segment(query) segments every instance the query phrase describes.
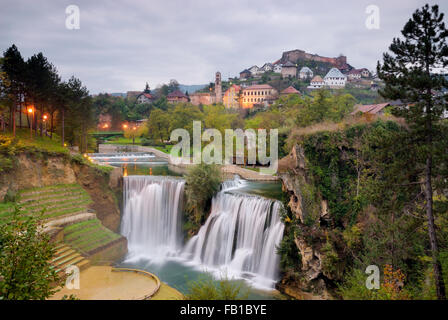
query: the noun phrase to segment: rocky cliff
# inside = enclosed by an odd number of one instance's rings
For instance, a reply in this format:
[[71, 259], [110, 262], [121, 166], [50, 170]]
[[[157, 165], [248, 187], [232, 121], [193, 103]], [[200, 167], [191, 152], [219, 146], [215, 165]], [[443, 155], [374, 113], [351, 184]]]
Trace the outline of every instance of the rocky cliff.
[[282, 180], [283, 190], [288, 194], [287, 213], [285, 220], [285, 233], [284, 242], [290, 241], [290, 244], [282, 244], [293, 248], [288, 253], [291, 257], [291, 263], [294, 263], [294, 259], [298, 260], [295, 266], [282, 266], [284, 276], [278, 285], [279, 290], [298, 299], [331, 298], [332, 283], [338, 276], [340, 270], [331, 270], [327, 264], [334, 262], [329, 260], [337, 254], [333, 248], [328, 246], [328, 238], [332, 223], [329, 215], [327, 202], [315, 187], [310, 176], [306, 157], [302, 146], [295, 145], [289, 155], [279, 161], [279, 176]]

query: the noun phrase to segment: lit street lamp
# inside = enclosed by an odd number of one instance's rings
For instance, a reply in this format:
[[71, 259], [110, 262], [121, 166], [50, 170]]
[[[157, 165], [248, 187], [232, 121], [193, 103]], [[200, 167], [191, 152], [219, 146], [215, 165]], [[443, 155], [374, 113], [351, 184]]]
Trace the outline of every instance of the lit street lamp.
[[49, 118], [48, 117], [45, 113], [42, 118], [43, 118], [44, 128], [45, 136], [47, 135], [46, 124], [47, 122], [45, 121]]
[[34, 119], [34, 109], [31, 107], [28, 108], [28, 113], [29, 113], [31, 117], [30, 126], [30, 136], [32, 139], [33, 134], [32, 136], [32, 126]]
[[135, 143], [135, 130], [137, 129], [134, 125], [133, 130], [132, 136], [133, 140], [133, 146]]

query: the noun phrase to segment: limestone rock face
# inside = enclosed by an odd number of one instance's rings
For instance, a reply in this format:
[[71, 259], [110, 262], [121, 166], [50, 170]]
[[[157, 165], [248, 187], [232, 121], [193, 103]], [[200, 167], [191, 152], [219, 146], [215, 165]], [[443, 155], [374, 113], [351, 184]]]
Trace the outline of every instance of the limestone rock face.
[[[322, 233], [317, 231], [319, 227], [315, 228], [306, 226], [308, 221], [314, 221], [315, 225], [319, 225], [320, 221], [330, 219], [327, 201], [321, 198], [318, 192], [311, 197], [305, 193], [306, 189], [313, 185], [307, 174], [307, 164], [303, 148], [296, 144], [292, 149], [289, 155], [279, 161], [279, 175], [282, 181], [283, 190], [289, 194], [289, 206], [292, 212], [300, 222], [299, 228], [302, 228], [302, 232], [294, 238], [294, 242], [301, 256], [302, 273], [304, 277], [303, 281], [293, 281], [293, 285], [301, 289], [308, 290], [320, 295], [327, 292], [324, 277], [324, 273], [322, 269], [324, 256], [320, 251], [323, 242]], [[305, 238], [313, 238], [313, 244], [306, 243]], [[284, 289], [288, 286], [284, 284]]]
[[302, 260], [302, 271], [305, 271], [306, 280], [309, 281], [317, 279], [322, 272], [322, 267], [321, 254], [310, 246], [306, 244], [304, 240], [299, 238], [295, 238], [295, 243], [301, 254]]
[[0, 177], [0, 199], [3, 199], [4, 196], [9, 189], [16, 191], [21, 189], [47, 186], [55, 184], [65, 184], [76, 183], [76, 177], [73, 170], [68, 161], [60, 157], [49, 157], [46, 159], [40, 159], [24, 154], [20, 154], [18, 157], [18, 169], [7, 173], [3, 173]]
[[300, 190], [300, 179], [305, 177], [306, 173], [304, 150], [297, 145], [295, 145], [289, 155], [279, 161], [279, 175], [282, 181], [282, 185], [283, 191], [285, 191], [291, 196], [288, 204], [294, 214], [302, 223], [304, 222], [303, 203], [302, 194]]

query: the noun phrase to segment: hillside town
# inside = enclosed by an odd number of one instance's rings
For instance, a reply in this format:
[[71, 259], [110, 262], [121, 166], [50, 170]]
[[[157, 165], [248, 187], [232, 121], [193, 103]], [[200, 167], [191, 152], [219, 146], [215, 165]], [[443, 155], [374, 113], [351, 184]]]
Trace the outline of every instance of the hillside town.
[[[379, 88], [380, 80], [366, 68], [357, 69], [348, 64], [346, 55], [333, 58], [324, 57], [314, 54], [310, 54], [297, 49], [284, 52], [281, 58], [273, 63], [267, 62], [260, 67], [254, 65], [241, 71], [239, 77], [231, 78], [223, 84], [221, 72], [216, 72], [214, 82], [207, 87], [190, 94], [177, 89], [169, 93], [166, 97], [169, 103], [189, 102], [195, 106], [222, 103], [227, 109], [251, 109], [255, 107], [267, 107], [275, 102], [279, 97], [290, 94], [301, 95], [309, 93], [316, 89], [326, 88], [334, 90], [342, 89], [349, 87], [375, 91]], [[141, 92], [137, 91], [128, 91], [127, 97], [136, 99], [136, 103], [150, 103], [156, 101], [147, 84], [145, 90]]]

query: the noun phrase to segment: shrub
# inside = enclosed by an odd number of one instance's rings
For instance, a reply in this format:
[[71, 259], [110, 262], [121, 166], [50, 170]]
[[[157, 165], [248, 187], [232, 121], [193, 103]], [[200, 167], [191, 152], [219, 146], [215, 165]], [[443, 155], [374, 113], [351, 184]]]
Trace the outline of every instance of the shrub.
[[2, 279], [0, 282], [0, 300], [42, 300], [48, 298], [58, 290], [54, 288], [59, 284], [61, 280], [53, 267], [50, 263], [55, 253], [54, 244], [50, 242], [50, 236], [46, 233], [38, 231], [42, 228], [41, 217], [32, 215], [26, 216], [21, 212], [19, 207], [16, 206], [9, 221], [5, 223], [0, 224], [0, 272]]
[[366, 286], [367, 275], [363, 271], [356, 269], [352, 270], [350, 274], [346, 275], [344, 284], [339, 287], [339, 292], [344, 300], [405, 300], [411, 298], [409, 291], [404, 286], [405, 276], [400, 269], [394, 270], [391, 266], [386, 264], [383, 271], [383, 278], [380, 284], [380, 288], [369, 290]]
[[203, 163], [192, 167], [188, 172], [185, 178], [186, 182], [185, 192], [186, 200], [186, 210], [188, 214], [187, 219], [192, 222], [197, 229], [206, 218], [206, 212], [209, 208], [212, 198], [220, 188], [221, 178], [220, 169], [215, 165], [210, 165]]
[[214, 280], [209, 274], [198, 280], [187, 283], [188, 288], [185, 297], [188, 300], [247, 300], [249, 293], [249, 289], [243, 281], [234, 281], [230, 280], [226, 277], [220, 280]]
[[10, 202], [17, 202], [18, 198], [19, 200], [19, 196], [18, 192], [11, 189], [8, 189], [5, 195], [3, 200], [5, 203]]

